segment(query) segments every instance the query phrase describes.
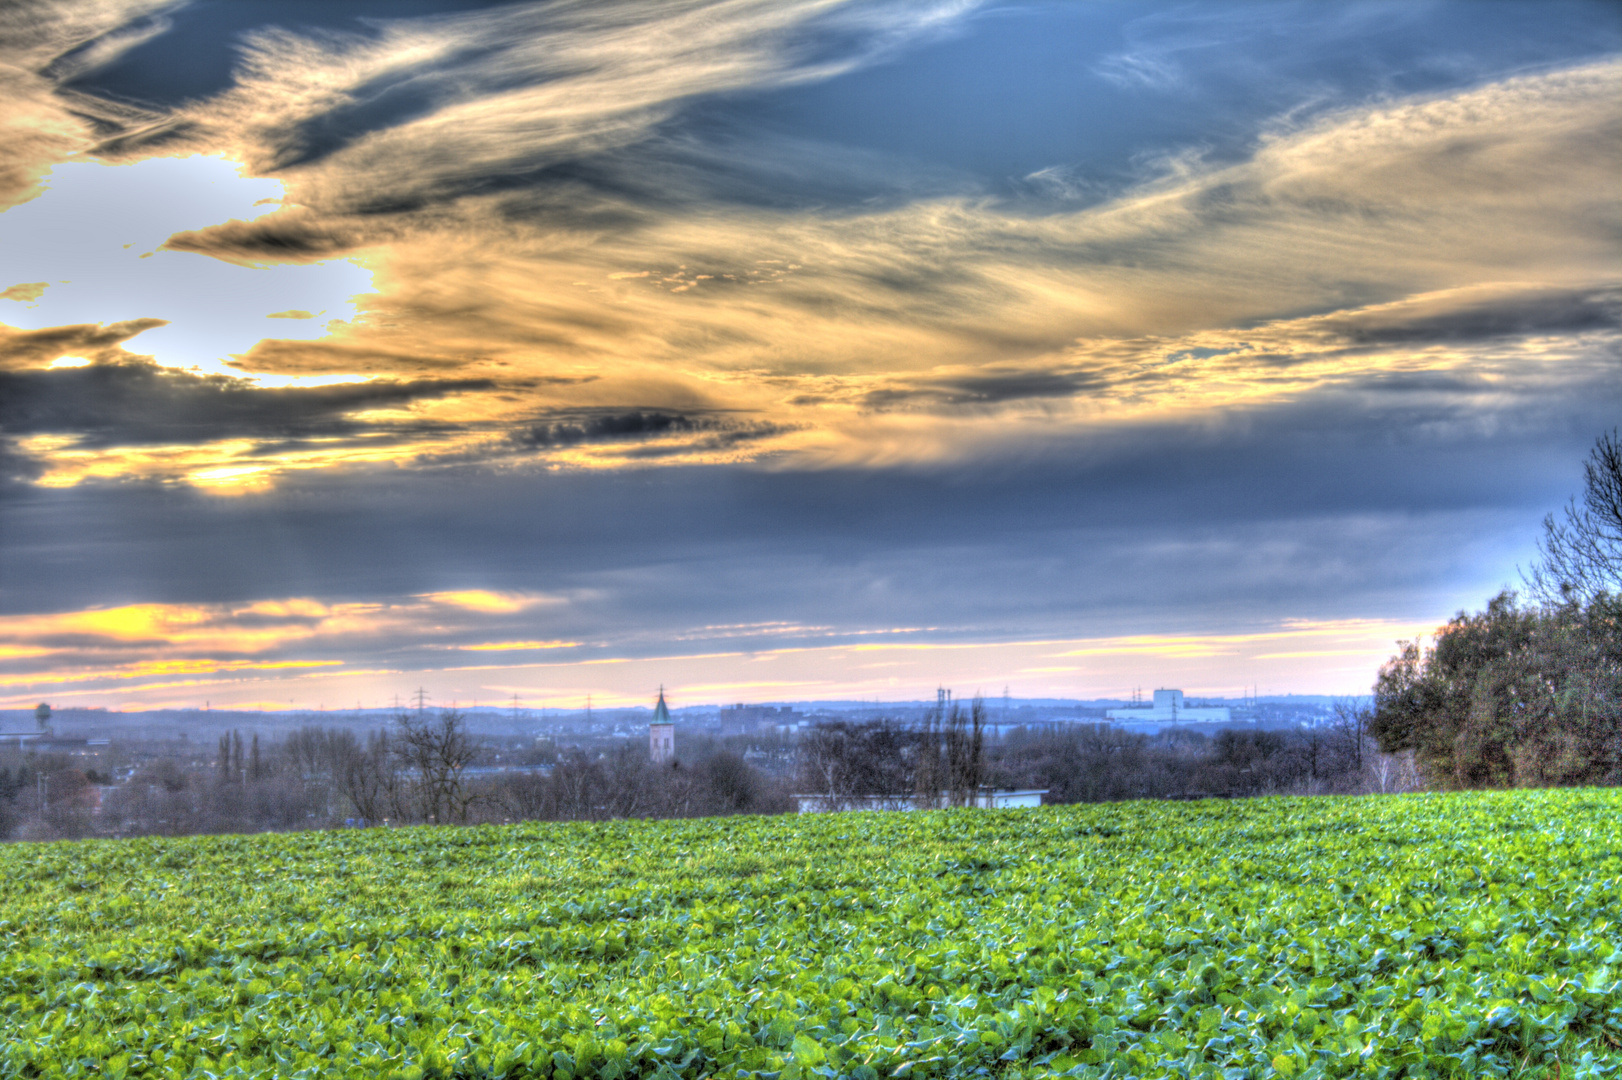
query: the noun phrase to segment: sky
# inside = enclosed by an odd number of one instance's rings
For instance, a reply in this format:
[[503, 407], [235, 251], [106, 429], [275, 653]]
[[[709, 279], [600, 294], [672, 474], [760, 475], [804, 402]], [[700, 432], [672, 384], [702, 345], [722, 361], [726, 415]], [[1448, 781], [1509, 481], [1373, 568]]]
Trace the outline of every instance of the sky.
[[975, 3], [970, 0], [557, 0], [493, 4], [426, 0], [12, 0], [0, 16], [0, 706], [373, 708], [423, 688], [439, 704], [646, 704], [662, 684], [673, 704], [962, 694], [1097, 698], [1168, 685], [1196, 694], [1365, 693], [1393, 648], [1521, 580], [1545, 517], [1579, 491], [1583, 456], [1622, 416], [1622, 7], [1596, 2]]

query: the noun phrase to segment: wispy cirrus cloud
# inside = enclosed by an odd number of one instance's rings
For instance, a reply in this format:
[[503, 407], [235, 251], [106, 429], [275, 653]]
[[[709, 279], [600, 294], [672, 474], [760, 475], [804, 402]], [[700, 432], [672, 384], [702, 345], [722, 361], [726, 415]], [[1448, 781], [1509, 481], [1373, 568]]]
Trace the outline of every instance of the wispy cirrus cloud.
[[139, 128], [161, 121], [162, 113], [64, 89], [62, 81], [104, 65], [167, 28], [162, 12], [177, 6], [174, 0], [17, 0], [0, 19], [0, 96], [8, 103], [0, 118], [0, 206], [8, 207], [36, 190], [40, 178], [53, 164], [94, 144], [99, 132]]
[[[638, 141], [694, 97], [827, 78], [950, 25], [976, 5], [965, 0], [914, 0], [853, 7], [834, 1], [660, 0], [656, 3], [529, 3], [464, 14], [374, 22], [371, 33], [305, 35], [280, 29], [256, 32], [246, 39], [234, 88], [181, 113], [196, 139], [238, 153], [257, 170], [296, 175], [298, 200], [332, 210], [400, 211], [464, 195], [534, 183], [544, 169]], [[342, 181], [358, 172], [368, 179], [358, 188]]]
[[[1606, 65], [1506, 81], [1463, 94], [1350, 111], [1271, 137], [1252, 160], [1238, 165], [1187, 171], [1082, 212], [1029, 216], [996, 201], [930, 200], [873, 214], [784, 214], [738, 209], [646, 215], [633, 227], [598, 235], [559, 236], [503, 222], [508, 238], [495, 249], [465, 247], [457, 232], [424, 234], [442, 301], [477, 276], [486, 300], [466, 309], [471, 318], [497, 313], [490, 342], [526, 346], [561, 364], [586, 359], [631, 361], [637, 354], [698, 368], [893, 370], [960, 356], [966, 361], [1025, 359], [1085, 336], [1185, 330], [1254, 320], [1306, 309], [1325, 311], [1486, 282], [1605, 280], [1611, 275], [1612, 241], [1590, 224], [1616, 214], [1605, 180], [1613, 166], [1618, 66]], [[395, 289], [381, 302], [409, 317], [417, 256], [395, 263]], [[499, 198], [466, 203], [465, 236], [497, 232]], [[455, 337], [459, 313], [446, 305], [424, 307]], [[545, 301], [516, 294], [538, 280], [545, 283]]]

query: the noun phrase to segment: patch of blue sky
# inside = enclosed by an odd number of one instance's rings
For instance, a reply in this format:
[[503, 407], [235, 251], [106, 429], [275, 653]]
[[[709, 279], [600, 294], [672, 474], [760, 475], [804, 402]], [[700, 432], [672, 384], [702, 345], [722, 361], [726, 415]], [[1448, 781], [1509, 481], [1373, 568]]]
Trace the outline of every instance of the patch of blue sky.
[[130, 347], [167, 365], [225, 373], [227, 361], [265, 337], [311, 339], [330, 333], [332, 322], [354, 318], [356, 296], [372, 291], [372, 273], [347, 259], [300, 265], [241, 266], [193, 253], [162, 249], [163, 243], [176, 232], [257, 216], [281, 206], [282, 185], [276, 180], [242, 177], [234, 163], [216, 157], [157, 158], [123, 166], [84, 161], [59, 164], [47, 175], [42, 193], [0, 215], [0, 288], [43, 283], [45, 288], [0, 305], [0, 321], [21, 329], [157, 318], [168, 324], [142, 332]]
[[921, 168], [958, 170], [964, 186], [999, 195], [1045, 198], [1058, 194], [1097, 202], [1158, 169], [1167, 158], [1193, 151], [1211, 161], [1240, 160], [1253, 150], [1260, 135], [1279, 120], [1386, 96], [1447, 91], [1527, 69], [1573, 63], [1622, 49], [1622, 17], [1613, 5], [1595, 3], [1493, 4], [1491, 19], [1474, 3], [1216, 4], [1099, 2], [995, 5], [968, 16], [955, 34], [941, 34], [830, 79], [758, 93], [734, 94], [695, 103], [669, 127], [689, 132], [750, 130], [909, 160]]
[[372, 35], [378, 21], [428, 17], [511, 5], [509, 0], [262, 0], [205, 0], [176, 6], [162, 15], [165, 31], [121, 53], [113, 60], [68, 80], [74, 88], [170, 109], [188, 101], [210, 97], [231, 87], [240, 55], [236, 45], [253, 32], [273, 28], [297, 32], [318, 32]]
[[1167, 365], [1184, 362], [1190, 360], [1205, 360], [1219, 356], [1228, 355], [1250, 349], [1249, 343], [1242, 343], [1236, 346], [1227, 348], [1216, 348], [1196, 347], [1180, 350], [1167, 354], [1162, 361], [1162, 365]]
[[[1102, 202], [1191, 153], [1216, 164], [1244, 159], [1279, 122], [1382, 97], [1445, 92], [1525, 70], [1571, 64], [1622, 50], [1622, 7], [1592, 0], [1544, 0], [1540, 2], [1193, 3], [1114, 0], [937, 5], [939, 18], [887, 18], [901, 5], [888, 1], [849, 4], [801, 26], [789, 48], [801, 70], [831, 73], [765, 89], [694, 96], [638, 146], [588, 151], [575, 163], [608, 183], [642, 174], [674, 155], [701, 162], [695, 195], [706, 200], [836, 207], [918, 195], [993, 195], [1033, 204]], [[246, 37], [264, 29], [373, 35], [380, 23], [516, 5], [440, 0], [208, 0], [167, 11], [160, 31], [71, 81], [79, 89], [170, 107], [228, 89]], [[434, 107], [434, 91], [409, 84], [376, 86], [348, 106], [308, 124], [282, 153], [279, 166], [307, 163], [367, 134], [408, 122]], [[543, 170], [517, 183], [546, 186], [556, 178]]]

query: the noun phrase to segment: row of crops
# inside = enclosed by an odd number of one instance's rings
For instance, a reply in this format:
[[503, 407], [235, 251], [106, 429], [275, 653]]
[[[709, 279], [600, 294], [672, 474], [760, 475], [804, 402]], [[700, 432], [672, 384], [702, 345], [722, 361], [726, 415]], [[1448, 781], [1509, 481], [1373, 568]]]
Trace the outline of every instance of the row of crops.
[[1622, 793], [1579, 790], [1464, 795], [1107, 805], [1004, 812], [964, 811], [366, 831], [0, 846], [0, 1076], [384, 1077], [895, 1077], [1434, 1077], [1611, 1075], [1622, 1058]]

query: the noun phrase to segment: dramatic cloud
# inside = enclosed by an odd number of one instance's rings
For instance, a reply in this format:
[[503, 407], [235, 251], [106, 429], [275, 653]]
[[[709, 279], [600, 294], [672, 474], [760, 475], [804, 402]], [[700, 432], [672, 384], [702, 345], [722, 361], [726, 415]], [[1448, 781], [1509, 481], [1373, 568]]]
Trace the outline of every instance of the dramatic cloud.
[[[545, 670], [560, 693], [617, 664], [641, 679], [662, 656], [702, 687], [917, 692], [947, 664], [1004, 664], [1053, 692], [1104, 676], [1055, 655], [1115, 656], [1141, 637], [1170, 665], [1177, 634], [1350, 689], [1368, 680], [1372, 638], [1318, 648], [1306, 627], [1412, 627], [1513, 579], [1543, 513], [1565, 500], [1588, 442], [1622, 413], [1622, 20], [1607, 4], [1378, 6], [1034, 4], [1005, 10], [960, 1], [698, 0], [423, 5], [379, 18], [374, 7], [35, 2], [0, 18], [0, 498], [0, 608], [12, 616], [18, 694], [164, 677], [237, 678], [279, 663], [396, 673], [505, 664], [504, 692]], [[792, 672], [755, 681], [752, 664]]]
[[[21, 435], [74, 434], [83, 445], [102, 446], [204, 442], [226, 437], [291, 438], [356, 434], [362, 425], [347, 418], [357, 411], [383, 409], [427, 398], [489, 388], [486, 382], [393, 383], [375, 382], [323, 387], [263, 389], [236, 379], [171, 371], [149, 363], [132, 362], [42, 371], [0, 372], [0, 429]], [[382, 425], [371, 424], [369, 435]]]
[[88, 74], [167, 28], [159, 13], [173, 6], [170, 0], [18, 0], [0, 20], [0, 96], [8, 103], [0, 122], [0, 208], [27, 196], [52, 165], [92, 144], [98, 132], [132, 129], [157, 121], [159, 114], [100, 97], [67, 91], [61, 84], [67, 76]]

